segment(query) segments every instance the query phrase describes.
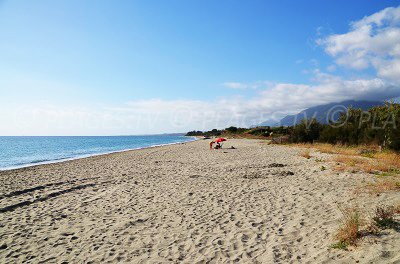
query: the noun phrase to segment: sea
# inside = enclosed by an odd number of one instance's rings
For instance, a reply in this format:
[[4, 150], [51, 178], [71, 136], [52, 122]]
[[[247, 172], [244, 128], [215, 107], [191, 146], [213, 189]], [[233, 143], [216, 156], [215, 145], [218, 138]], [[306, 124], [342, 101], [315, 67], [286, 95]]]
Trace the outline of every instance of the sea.
[[18, 168], [42, 164], [51, 163], [103, 154], [143, 148], [188, 142], [196, 139], [193, 137], [187, 137], [182, 134], [163, 134], [161, 135], [129, 136], [0, 136], [0, 170], [5, 170]]

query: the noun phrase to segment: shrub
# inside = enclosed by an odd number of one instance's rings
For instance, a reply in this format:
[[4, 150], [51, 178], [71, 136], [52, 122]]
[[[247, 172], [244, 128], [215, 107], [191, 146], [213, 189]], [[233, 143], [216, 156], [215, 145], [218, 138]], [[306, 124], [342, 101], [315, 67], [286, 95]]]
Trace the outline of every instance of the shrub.
[[374, 225], [382, 229], [391, 228], [396, 228], [398, 224], [395, 220], [394, 217], [396, 213], [396, 208], [393, 206], [381, 206], [376, 208], [374, 217], [372, 218], [373, 222]]
[[259, 128], [254, 128], [249, 131], [248, 133], [255, 136], [269, 136], [270, 134], [271, 129], [268, 127], [257, 127]]
[[203, 132], [201, 131], [189, 131], [191, 132], [187, 132], [186, 135], [187, 136], [203, 136]]
[[321, 126], [317, 121], [316, 119], [309, 120], [305, 119], [301, 122], [301, 123], [294, 126], [289, 132], [291, 142], [295, 143], [304, 142], [312, 143], [316, 140], [318, 140]]

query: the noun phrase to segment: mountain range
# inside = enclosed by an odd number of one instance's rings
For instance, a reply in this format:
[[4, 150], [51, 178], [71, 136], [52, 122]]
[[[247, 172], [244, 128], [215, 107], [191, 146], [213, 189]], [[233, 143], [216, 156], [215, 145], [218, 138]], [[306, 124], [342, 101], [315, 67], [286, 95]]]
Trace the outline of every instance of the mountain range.
[[330, 121], [336, 121], [338, 118], [341, 112], [345, 112], [349, 107], [365, 110], [367, 110], [373, 107], [378, 106], [384, 105], [384, 102], [380, 101], [362, 101], [348, 100], [342, 102], [336, 103], [332, 103], [311, 107], [300, 112], [300, 113], [293, 115], [289, 115], [283, 118], [279, 122], [273, 121], [266, 121], [259, 124], [256, 126], [291, 126], [295, 125], [299, 123], [304, 119], [308, 119], [315, 118], [319, 122], [326, 125]]

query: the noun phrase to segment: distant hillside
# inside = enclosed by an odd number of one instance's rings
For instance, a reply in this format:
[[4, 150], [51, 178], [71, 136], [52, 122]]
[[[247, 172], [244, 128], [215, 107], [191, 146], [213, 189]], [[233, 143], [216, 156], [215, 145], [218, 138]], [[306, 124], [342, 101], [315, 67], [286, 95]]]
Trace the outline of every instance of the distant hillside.
[[323, 124], [327, 124], [330, 120], [335, 121], [339, 116], [340, 112], [343, 112], [347, 108], [351, 107], [359, 109], [366, 110], [376, 106], [380, 106], [384, 104], [384, 102], [376, 101], [361, 101], [350, 100], [337, 103], [333, 103], [322, 105], [317, 106], [306, 109], [295, 115], [289, 115], [285, 117], [278, 122], [274, 123], [268, 122], [263, 122], [257, 126], [292, 126], [299, 123], [304, 119], [316, 118], [319, 122]]

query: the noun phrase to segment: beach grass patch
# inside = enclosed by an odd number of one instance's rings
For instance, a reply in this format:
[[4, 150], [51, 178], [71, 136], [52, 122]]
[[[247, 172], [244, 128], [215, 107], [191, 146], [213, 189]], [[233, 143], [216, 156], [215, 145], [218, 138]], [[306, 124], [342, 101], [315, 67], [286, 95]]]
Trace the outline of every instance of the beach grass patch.
[[347, 208], [341, 209], [342, 215], [341, 224], [337, 233], [335, 237], [338, 241], [336, 244], [338, 248], [343, 248], [343, 247], [347, 248], [347, 246], [356, 246], [359, 238], [362, 236], [361, 228], [364, 223], [358, 208], [354, 207]]
[[400, 191], [400, 180], [396, 177], [390, 177], [388, 176], [384, 178], [379, 178], [376, 182], [372, 183], [369, 183], [366, 187], [366, 191], [367, 191], [372, 194], [378, 194], [386, 192], [395, 191]]
[[340, 171], [346, 168], [352, 170], [355, 168], [360, 171], [369, 173], [386, 172], [396, 174], [400, 174], [400, 154], [397, 152], [386, 150], [382, 151], [380, 147], [376, 145], [347, 146], [338, 144], [334, 145], [325, 143], [317, 143], [313, 144], [307, 143], [299, 144], [291, 144], [291, 146], [300, 147], [304, 149], [314, 149], [322, 153], [340, 155], [332, 159], [342, 165], [339, 168]]
[[336, 243], [335, 243], [330, 246], [330, 248], [343, 250], [347, 250], [349, 245], [347, 242], [340, 241]]

